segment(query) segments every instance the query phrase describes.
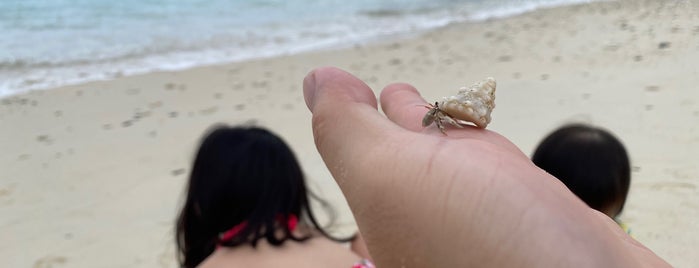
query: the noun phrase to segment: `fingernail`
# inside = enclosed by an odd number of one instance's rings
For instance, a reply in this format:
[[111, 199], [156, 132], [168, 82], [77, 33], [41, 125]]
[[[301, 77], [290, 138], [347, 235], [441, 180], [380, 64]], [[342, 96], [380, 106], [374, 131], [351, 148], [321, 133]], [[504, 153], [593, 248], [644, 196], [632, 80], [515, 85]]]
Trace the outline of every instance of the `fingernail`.
[[304, 99], [308, 108], [312, 111], [312, 108], [315, 100], [316, 87], [315, 70], [313, 70], [304, 78], [303, 85], [303, 89]]

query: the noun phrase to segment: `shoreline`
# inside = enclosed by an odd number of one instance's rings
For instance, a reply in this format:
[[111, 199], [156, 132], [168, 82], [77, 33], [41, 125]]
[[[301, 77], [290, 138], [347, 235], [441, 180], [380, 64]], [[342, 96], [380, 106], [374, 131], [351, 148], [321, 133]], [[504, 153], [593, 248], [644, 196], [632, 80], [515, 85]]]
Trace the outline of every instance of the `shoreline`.
[[[139, 58], [121, 59], [111, 62], [97, 62], [87, 63], [83, 66], [73, 66], [72, 69], [64, 70], [65, 66], [57, 66], [52, 69], [62, 73], [65, 72], [63, 81], [54, 81], [55, 74], [48, 77], [25, 77], [22, 82], [18, 82], [25, 85], [20, 89], [13, 89], [7, 88], [0, 90], [0, 100], [20, 96], [35, 91], [44, 91], [96, 82], [105, 82], [127, 77], [166, 72], [180, 72], [194, 69], [220, 66], [274, 58], [345, 50], [358, 46], [377, 46], [387, 42], [398, 42], [418, 37], [432, 31], [437, 31], [454, 25], [465, 24], [476, 24], [484, 22], [507, 19], [549, 9], [564, 8], [586, 4], [585, 1], [573, 0], [569, 3], [540, 4], [508, 10], [500, 8], [483, 13], [477, 12], [466, 18], [453, 18], [445, 24], [406, 31], [361, 37], [342, 42], [325, 40], [318, 43], [285, 47], [281, 53], [260, 53], [254, 56], [239, 56], [223, 60], [201, 60], [197, 63], [187, 61], [181, 62], [171, 60], [167, 63], [162, 63], [158, 66], [145, 67], [138, 67], [142, 61], [148, 62], [158, 58], [167, 57], [162, 55], [149, 55]], [[101, 70], [106, 66], [123, 66], [128, 68], [118, 68], [110, 70]], [[181, 51], [170, 57], [181, 57], [187, 53]], [[37, 70], [12, 70], [8, 73], [17, 72], [29, 72]], [[96, 68], [103, 71], [92, 73], [87, 70]], [[205, 51], [200, 51], [193, 54], [201, 54]]]
[[699, 169], [693, 164], [699, 150], [699, 130], [693, 123], [699, 121], [699, 92], [693, 89], [699, 82], [694, 59], [699, 58], [699, 24], [697, 5], [646, 0], [640, 1], [602, 2], [544, 9], [502, 19], [452, 24], [407, 38], [383, 40], [370, 44], [174, 71], [164, 71], [24, 93], [0, 99], [0, 151], [0, 209], [5, 216], [0, 220], [0, 236], [6, 241], [0, 247], [0, 258], [13, 268], [46, 265], [88, 267], [110, 263], [109, 267], [176, 267], [172, 229], [194, 151], [203, 132], [215, 123], [244, 124], [254, 122], [279, 134], [291, 145], [301, 163], [311, 189], [332, 204], [338, 217], [338, 235], [355, 231], [351, 214], [339, 190], [316, 151], [310, 127], [310, 115], [303, 100], [301, 82], [306, 73], [316, 66], [334, 65], [349, 71], [367, 83], [377, 93], [390, 82], [405, 82], [414, 85], [427, 101], [435, 100], [484, 77], [493, 76], [498, 80], [497, 103], [489, 129], [502, 133], [529, 155], [540, 139], [560, 124], [573, 121], [590, 123], [609, 129], [622, 140], [630, 154], [633, 172], [630, 192], [622, 218], [632, 229], [634, 237], [676, 267], [691, 267], [699, 262], [692, 249], [699, 246], [699, 235], [689, 231], [699, 219]]

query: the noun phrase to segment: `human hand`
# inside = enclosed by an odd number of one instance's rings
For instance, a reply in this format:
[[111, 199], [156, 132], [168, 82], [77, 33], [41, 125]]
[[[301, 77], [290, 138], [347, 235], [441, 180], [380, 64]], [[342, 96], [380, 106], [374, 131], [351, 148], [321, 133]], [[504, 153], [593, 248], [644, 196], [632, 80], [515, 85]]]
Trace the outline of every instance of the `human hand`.
[[386, 117], [378, 113], [376, 98], [368, 86], [350, 74], [335, 68], [318, 68], [304, 79], [304, 94], [306, 102], [313, 115], [313, 133], [317, 149], [346, 197], [371, 254], [379, 267], [561, 267], [570, 266], [601, 267], [654, 266], [667, 264], [650, 251], [625, 234], [611, 219], [589, 208], [556, 179], [534, 166], [525, 154], [507, 139], [492, 131], [470, 127], [447, 129], [447, 136], [440, 133], [436, 127], [422, 128], [421, 119], [428, 110], [422, 106], [427, 103], [412, 86], [405, 84], [388, 85], [381, 94], [381, 105]]

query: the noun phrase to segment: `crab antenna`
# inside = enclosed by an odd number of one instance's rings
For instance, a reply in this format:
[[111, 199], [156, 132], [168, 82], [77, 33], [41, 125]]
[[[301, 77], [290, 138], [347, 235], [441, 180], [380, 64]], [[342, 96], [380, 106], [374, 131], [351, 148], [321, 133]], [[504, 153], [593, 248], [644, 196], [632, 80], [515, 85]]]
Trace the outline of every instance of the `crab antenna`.
[[431, 106], [433, 105], [429, 103], [426, 105], [417, 105], [415, 106], [420, 106], [430, 109], [434, 108], [436, 106]]

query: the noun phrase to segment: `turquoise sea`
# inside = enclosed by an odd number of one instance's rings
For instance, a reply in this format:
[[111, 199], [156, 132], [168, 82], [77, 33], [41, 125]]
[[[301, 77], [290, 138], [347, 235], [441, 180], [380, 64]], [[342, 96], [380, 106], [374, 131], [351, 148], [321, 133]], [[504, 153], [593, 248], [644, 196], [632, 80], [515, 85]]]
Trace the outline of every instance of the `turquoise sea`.
[[57, 0], [1, 0], [0, 8], [0, 97], [31, 90], [160, 70], [171, 70], [293, 53], [329, 47], [350, 45], [376, 39], [382, 36], [416, 32], [443, 26], [451, 23], [509, 16], [545, 7], [572, 4], [591, 1], [573, 0], [357, 0], [351, 1], [329, 0]]

